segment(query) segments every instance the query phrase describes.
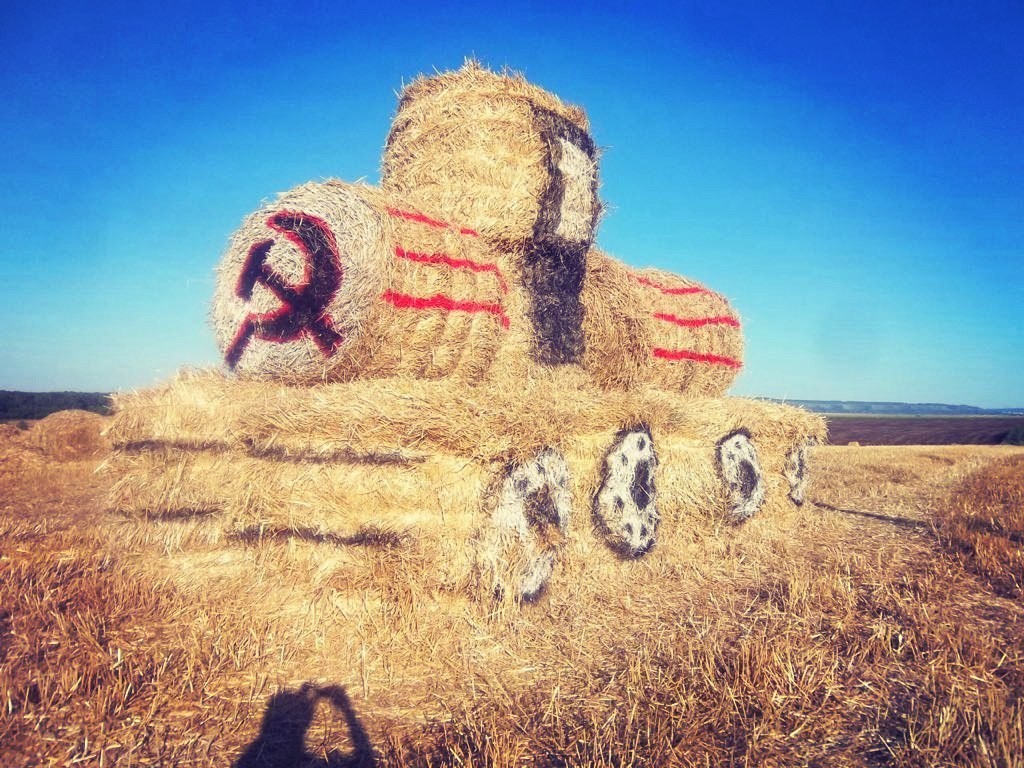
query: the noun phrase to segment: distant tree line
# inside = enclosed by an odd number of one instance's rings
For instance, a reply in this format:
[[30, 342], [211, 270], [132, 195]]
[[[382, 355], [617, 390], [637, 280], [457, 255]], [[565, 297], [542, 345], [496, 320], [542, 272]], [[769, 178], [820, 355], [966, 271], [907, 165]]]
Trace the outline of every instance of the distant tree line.
[[0, 421], [30, 419], [40, 419], [60, 410], [79, 409], [106, 415], [110, 413], [110, 397], [108, 393], [72, 392], [28, 392], [0, 390]]

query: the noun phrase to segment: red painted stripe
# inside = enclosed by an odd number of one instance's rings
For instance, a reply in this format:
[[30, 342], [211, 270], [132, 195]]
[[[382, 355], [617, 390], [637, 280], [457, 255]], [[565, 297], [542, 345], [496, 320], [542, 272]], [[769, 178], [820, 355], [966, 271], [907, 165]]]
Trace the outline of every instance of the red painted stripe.
[[452, 229], [462, 234], [476, 237], [479, 233], [472, 229], [461, 227], [431, 218], [421, 213], [411, 211], [407, 211], [389, 207], [386, 209], [388, 214], [394, 217], [401, 218], [437, 228]]
[[660, 348], [653, 348], [652, 351], [653, 356], [672, 361], [685, 360], [717, 365], [722, 365], [738, 369], [742, 367], [742, 362], [733, 358], [711, 354], [699, 353], [692, 350], [681, 349], [679, 350], [671, 350]]
[[643, 276], [632, 275], [638, 283], [655, 289], [666, 295], [682, 295], [701, 294], [718, 295], [708, 289], [700, 286], [670, 287], [660, 284]]
[[396, 307], [422, 310], [431, 309], [440, 309], [444, 311], [459, 311], [473, 313], [487, 313], [496, 315], [504, 328], [509, 328], [510, 322], [501, 305], [473, 301], [457, 300], [441, 294], [437, 294], [431, 297], [417, 297], [388, 290], [382, 294], [382, 298]]
[[496, 264], [472, 261], [468, 259], [457, 259], [442, 253], [429, 254], [407, 251], [400, 246], [395, 247], [395, 257], [420, 263], [435, 264], [443, 264], [458, 269], [465, 269], [476, 272], [491, 272], [495, 274], [502, 293], [508, 293], [508, 286], [500, 269]]
[[732, 327], [739, 328], [740, 324], [736, 317], [728, 316], [713, 316], [705, 317], [685, 318], [670, 314], [662, 313], [653, 313], [654, 318], [668, 322], [678, 326], [692, 328], [701, 327], [709, 325], [727, 325]]

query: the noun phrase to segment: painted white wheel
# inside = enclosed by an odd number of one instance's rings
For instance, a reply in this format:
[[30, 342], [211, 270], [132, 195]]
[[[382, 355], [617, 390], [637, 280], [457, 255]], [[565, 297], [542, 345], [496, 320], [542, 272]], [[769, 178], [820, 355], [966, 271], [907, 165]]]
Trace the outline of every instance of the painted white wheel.
[[536, 600], [548, 586], [562, 541], [567, 531], [571, 509], [568, 466], [559, 452], [549, 448], [544, 450], [533, 459], [512, 467], [501, 482], [487, 531], [483, 537], [480, 555], [486, 568], [492, 568], [496, 591], [501, 592], [510, 587], [521, 601]]
[[729, 500], [729, 510], [727, 516], [732, 522], [741, 523], [752, 517], [761, 507], [765, 498], [765, 485], [756, 449], [748, 433], [744, 430], [739, 430], [724, 438], [718, 445], [718, 455], [719, 467]]

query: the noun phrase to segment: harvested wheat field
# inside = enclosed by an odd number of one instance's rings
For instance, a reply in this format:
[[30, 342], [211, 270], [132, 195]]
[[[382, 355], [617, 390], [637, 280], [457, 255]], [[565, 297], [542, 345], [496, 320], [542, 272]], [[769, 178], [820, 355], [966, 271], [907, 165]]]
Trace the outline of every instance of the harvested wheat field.
[[[570, 532], [566, 546], [580, 555], [558, 567], [557, 586], [536, 603], [513, 609], [476, 600], [449, 582], [422, 578], [428, 551], [414, 536], [341, 536], [296, 526], [234, 531], [209, 514], [143, 521], [105, 511], [112, 476], [97, 472], [98, 423], [63, 416], [24, 432], [5, 430], [0, 449], [0, 756], [4, 765], [388, 766], [739, 765], [1024, 765], [1024, 451], [1000, 446], [819, 447], [811, 451], [812, 485], [803, 508], [771, 511], [739, 527], [696, 514], [661, 521], [666, 535], [640, 560], [619, 560], [594, 536]], [[62, 450], [54, 430], [63, 423], [74, 446]]]

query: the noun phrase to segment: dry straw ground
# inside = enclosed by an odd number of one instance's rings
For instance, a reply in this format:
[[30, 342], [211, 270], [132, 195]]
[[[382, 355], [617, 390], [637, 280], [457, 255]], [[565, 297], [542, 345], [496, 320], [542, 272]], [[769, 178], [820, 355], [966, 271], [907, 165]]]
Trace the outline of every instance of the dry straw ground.
[[[672, 546], [657, 546], [645, 559], [589, 569], [575, 557], [548, 598], [519, 612], [488, 615], [486, 608], [415, 578], [416, 542], [393, 540], [346, 541], [305, 533], [229, 537], [209, 518], [182, 519], [144, 525], [102, 511], [109, 478], [94, 473], [97, 459], [67, 456], [33, 432], [5, 432], [0, 451], [0, 756], [5, 765], [419, 765], [945, 765], [1024, 765], [1024, 607], [1021, 600], [1024, 487], [1024, 449], [1005, 447], [818, 448], [812, 454], [814, 484], [803, 510], [761, 517], [738, 529], [696, 516], [673, 522]], [[571, 543], [578, 549], [601, 546], [591, 536]]]

